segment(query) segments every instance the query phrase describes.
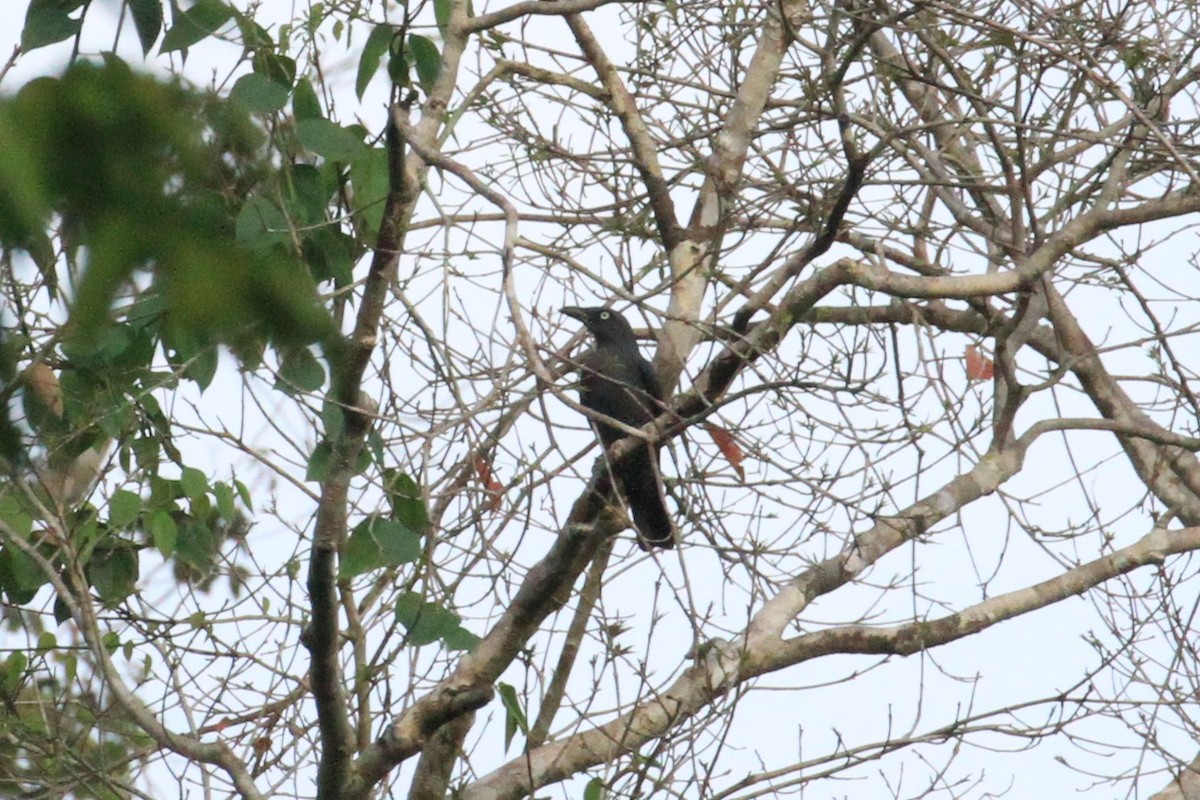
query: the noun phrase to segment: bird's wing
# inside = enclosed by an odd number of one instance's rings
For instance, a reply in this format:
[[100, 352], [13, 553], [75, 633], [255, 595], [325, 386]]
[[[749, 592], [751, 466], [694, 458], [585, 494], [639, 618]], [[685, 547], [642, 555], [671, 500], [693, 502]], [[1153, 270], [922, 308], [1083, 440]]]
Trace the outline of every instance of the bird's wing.
[[636, 360], [637, 369], [645, 390], [655, 402], [656, 407], [653, 412], [657, 415], [664, 408], [663, 399], [663, 393], [655, 372], [651, 364], [639, 355]]

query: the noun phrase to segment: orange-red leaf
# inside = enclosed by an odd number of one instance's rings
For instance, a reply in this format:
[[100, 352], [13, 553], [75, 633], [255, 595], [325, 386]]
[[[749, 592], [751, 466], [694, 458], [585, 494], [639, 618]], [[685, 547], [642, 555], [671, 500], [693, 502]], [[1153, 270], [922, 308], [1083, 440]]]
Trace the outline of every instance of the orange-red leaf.
[[972, 381], [993, 379], [994, 374], [994, 361], [980, 352], [974, 344], [967, 346], [965, 354], [966, 369], [968, 380]]
[[498, 509], [503, 498], [504, 486], [495, 479], [490, 464], [483, 456], [477, 456], [474, 463], [476, 474], [480, 482], [483, 486], [489, 497], [484, 507], [486, 511], [492, 512]]
[[223, 717], [215, 723], [201, 727], [199, 731], [202, 734], [220, 732], [229, 726], [231, 720], [227, 717]]
[[743, 466], [744, 454], [741, 448], [731, 433], [723, 428], [707, 422], [704, 427], [708, 431], [719, 450], [738, 475], [741, 480], [745, 481], [745, 472]]

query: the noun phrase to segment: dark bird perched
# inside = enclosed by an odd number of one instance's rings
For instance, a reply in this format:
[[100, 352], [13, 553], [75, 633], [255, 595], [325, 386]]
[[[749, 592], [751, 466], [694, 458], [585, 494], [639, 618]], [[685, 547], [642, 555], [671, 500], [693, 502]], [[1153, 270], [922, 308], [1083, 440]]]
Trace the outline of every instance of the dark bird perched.
[[[579, 387], [581, 405], [632, 427], [639, 428], [650, 422], [661, 412], [663, 395], [652, 367], [640, 354], [632, 328], [621, 314], [606, 308], [565, 307], [562, 313], [582, 321], [595, 339], [595, 347], [579, 360], [581, 374]], [[659, 447], [645, 443], [622, 463], [615, 477], [640, 535], [638, 542], [645, 551], [651, 547], [670, 548], [675, 545], [671, 521], [665, 506], [659, 471]], [[600, 420], [593, 420], [605, 449], [628, 434]]]

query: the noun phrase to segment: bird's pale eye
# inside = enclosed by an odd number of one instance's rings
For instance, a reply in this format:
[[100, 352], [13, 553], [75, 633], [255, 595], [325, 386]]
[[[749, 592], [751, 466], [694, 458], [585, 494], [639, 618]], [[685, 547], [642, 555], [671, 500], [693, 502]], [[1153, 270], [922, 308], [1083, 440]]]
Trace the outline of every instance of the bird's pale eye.
[[610, 313], [606, 311], [602, 311], [599, 315], [602, 320], [606, 320], [610, 318]]

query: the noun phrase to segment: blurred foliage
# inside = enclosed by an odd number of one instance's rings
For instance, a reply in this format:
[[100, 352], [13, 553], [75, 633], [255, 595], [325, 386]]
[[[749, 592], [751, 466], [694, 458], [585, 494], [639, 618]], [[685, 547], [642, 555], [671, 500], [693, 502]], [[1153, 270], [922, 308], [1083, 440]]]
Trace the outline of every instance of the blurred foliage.
[[[7, 144], [0, 153], [0, 243], [27, 250], [43, 271], [55, 267], [38, 255], [50, 252], [46, 230], [52, 215], [61, 217], [69, 263], [86, 262], [72, 307], [71, 340], [81, 349], [96, 340], [109, 318], [118, 295], [139, 272], [151, 273], [169, 333], [198, 345], [225, 341], [239, 351], [252, 352], [265, 340], [309, 344], [331, 334], [333, 325], [315, 298], [315, 283], [304, 262], [294, 255], [287, 222], [264, 196], [250, 193], [272, 186], [263, 133], [241, 104], [193, 93], [179, 85], [135, 74], [120, 60], [110, 56], [102, 66], [80, 61], [62, 77], [33, 80], [0, 108], [0, 136]], [[253, 224], [240, 223], [245, 212]]]
[[[152, 751], [152, 742], [119, 712], [82, 687], [88, 676], [78, 674], [81, 665], [73, 647], [60, 647], [56, 635], [44, 627], [42, 617], [7, 607], [1, 624], [10, 632], [20, 628], [37, 645], [27, 651], [12, 651], [0, 664], [0, 797], [71, 797], [83, 800], [111, 800], [132, 796], [126, 788], [136, 762]], [[145, 660], [140, 668], [147, 671], [153, 665]]]
[[[0, 243], [7, 261], [24, 250], [52, 299], [67, 301], [71, 315], [51, 352], [20, 327], [0, 337], [0, 455], [6, 474], [22, 481], [0, 494], [0, 519], [23, 530], [53, 564], [64, 557], [36, 525], [40, 504], [75, 506], [62, 519], [73, 528], [59, 532], [104, 604], [115, 607], [135, 590], [139, 549], [153, 547], [175, 562], [177, 579], [203, 589], [211, 588], [223, 543], [243, 537], [249, 524], [232, 500], [237, 493], [250, 506], [244, 485], [209, 481], [185, 463], [154, 392], [175, 389], [180, 376], [206, 389], [220, 364], [217, 344], [226, 344], [249, 369], [259, 366], [268, 347], [277, 348], [283, 376], [308, 392], [324, 386], [326, 372], [307, 346], [330, 343], [336, 328], [315, 292], [319, 280], [349, 281], [355, 250], [329, 223], [328, 205], [342, 179], [340, 167], [297, 163], [278, 168], [279, 148], [252, 113], [279, 92], [253, 83], [230, 100], [136, 73], [111, 54], [101, 63], [77, 62], [62, 77], [36, 79], [0, 106]], [[11, 603], [28, 602], [47, 579], [23, 551], [0, 547], [0, 589]], [[119, 493], [106, 514], [82, 501], [115, 442], [115, 461], [144, 491]], [[169, 461], [182, 471], [183, 479], [163, 479], [158, 466]], [[62, 6], [40, 5], [29, 12], [58, 13]], [[10, 399], [19, 397], [24, 414], [16, 417]], [[29, 299], [13, 296], [14, 310]], [[85, 462], [92, 472], [72, 475]], [[236, 591], [238, 576], [226, 569]]]
[[[323, 300], [317, 287], [343, 289], [352, 283], [354, 266], [371, 248], [388, 188], [388, 156], [363, 127], [328, 120], [321, 97], [289, 53], [290, 36], [266, 31], [252, 16], [221, 0], [125, 0], [120, 7], [146, 56], [156, 49], [186, 60], [189, 49], [212, 35], [242, 45], [243, 74], [221, 95], [137, 71], [111, 52], [91, 61], [74, 56], [64, 74], [33, 80], [0, 101], [0, 263], [7, 270], [0, 330], [0, 520], [7, 537], [0, 546], [0, 586], [7, 622], [39, 647], [15, 648], [0, 672], [0, 796], [24, 796], [34, 787], [81, 799], [129, 797], [125, 781], [150, 743], [91, 696], [71, 648], [57, 646], [53, 627], [71, 621], [71, 603], [50, 587], [88, 594], [117, 617], [139, 591], [144, 553], [157, 553], [184, 589], [211, 593], [219, 580], [234, 597], [246, 591], [247, 574], [230, 552], [244, 547], [254, 508], [248, 488], [235, 478], [217, 479], [188, 464], [176, 441], [176, 424], [159, 402], [188, 380], [203, 393], [217, 376], [223, 346], [247, 372], [272, 364], [280, 396], [321, 395], [336, 374], [338, 300]], [[352, 532], [342, 568], [343, 579], [419, 561], [430, 526], [421, 487], [407, 474], [388, 472], [385, 482], [392, 513], [369, 516]], [[439, 78], [440, 54], [435, 41], [383, 23], [372, 33], [355, 82], [360, 96], [382, 65], [397, 86], [429, 88]], [[477, 641], [454, 612], [410, 591], [394, 610], [411, 646], [440, 641], [451, 649], [468, 649]], [[91, 5], [85, 0], [30, 0], [21, 39], [25, 52], [78, 37]], [[311, 455], [310, 480], [322, 478], [323, 456], [344, 433], [341, 410], [327, 401], [321, 415], [328, 436]], [[115, 629], [102, 632], [105, 647], [132, 660], [140, 647]], [[361, 472], [382, 461], [383, 444], [372, 430], [356, 465]], [[317, 2], [297, 24], [312, 33], [332, 11]], [[46, 614], [27, 608], [39, 597]]]

